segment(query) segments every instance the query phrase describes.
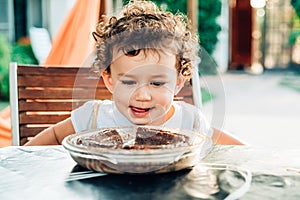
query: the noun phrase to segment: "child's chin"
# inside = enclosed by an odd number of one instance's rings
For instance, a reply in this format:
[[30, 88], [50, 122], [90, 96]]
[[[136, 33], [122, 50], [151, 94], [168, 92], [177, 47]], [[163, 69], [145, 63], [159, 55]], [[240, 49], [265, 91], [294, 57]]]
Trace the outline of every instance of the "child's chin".
[[151, 121], [150, 123], [149, 120], [134, 119], [130, 121], [132, 122], [132, 123], [136, 125], [141, 125], [142, 126], [147, 125], [151, 125]]
[[164, 123], [150, 121], [148, 120], [133, 120], [135, 121], [131, 121], [136, 125], [143, 126], [159, 126], [163, 124]]

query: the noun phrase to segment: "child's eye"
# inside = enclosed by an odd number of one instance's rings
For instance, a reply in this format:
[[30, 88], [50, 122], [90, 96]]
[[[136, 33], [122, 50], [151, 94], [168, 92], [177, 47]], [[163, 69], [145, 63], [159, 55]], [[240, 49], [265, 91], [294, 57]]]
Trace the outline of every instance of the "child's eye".
[[140, 53], [140, 50], [136, 50], [132, 49], [134, 50], [129, 50], [125, 52], [125, 56], [126, 55], [131, 57], [136, 56]]
[[152, 85], [156, 87], [162, 86], [166, 83], [165, 82], [155, 81], [153, 82], [151, 82], [150, 85]]
[[126, 80], [122, 80], [121, 83], [125, 85], [133, 85], [137, 83], [134, 81]]

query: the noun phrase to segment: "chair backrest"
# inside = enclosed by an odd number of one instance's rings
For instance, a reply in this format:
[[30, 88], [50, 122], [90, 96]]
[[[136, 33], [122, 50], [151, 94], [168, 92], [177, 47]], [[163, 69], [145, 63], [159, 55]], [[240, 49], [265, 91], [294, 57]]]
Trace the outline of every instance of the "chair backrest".
[[[13, 145], [22, 145], [26, 143], [30, 137], [34, 137], [37, 133], [50, 126], [69, 117], [72, 110], [78, 107], [88, 100], [97, 99], [111, 99], [111, 95], [104, 85], [103, 80], [88, 68], [82, 67], [54, 66], [26, 65], [22, 65], [15, 63], [10, 63], [10, 101], [11, 107], [12, 135]], [[182, 100], [192, 104], [200, 100], [193, 96], [193, 88], [188, 81], [181, 91], [175, 98], [175, 100]]]

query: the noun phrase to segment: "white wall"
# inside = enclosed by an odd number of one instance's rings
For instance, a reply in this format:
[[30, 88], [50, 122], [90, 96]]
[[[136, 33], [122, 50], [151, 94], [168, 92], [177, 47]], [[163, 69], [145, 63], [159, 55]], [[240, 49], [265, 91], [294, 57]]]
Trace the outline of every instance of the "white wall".
[[59, 29], [63, 21], [67, 15], [68, 13], [72, 8], [76, 0], [46, 0], [43, 8], [44, 12], [48, 14], [47, 18], [48, 22], [48, 31], [49, 31], [52, 38], [53, 38]]

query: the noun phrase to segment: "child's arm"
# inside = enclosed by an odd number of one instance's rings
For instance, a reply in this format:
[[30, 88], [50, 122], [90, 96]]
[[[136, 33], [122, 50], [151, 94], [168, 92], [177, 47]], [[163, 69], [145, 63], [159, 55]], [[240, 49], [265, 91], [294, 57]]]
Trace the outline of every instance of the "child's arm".
[[45, 145], [57, 145], [61, 144], [62, 140], [67, 136], [71, 134], [75, 133], [75, 131], [72, 122], [70, 118], [67, 118], [67, 119], [60, 122], [46, 129], [41, 132], [28, 142], [24, 145], [26, 146]]
[[213, 133], [212, 140], [217, 142], [216, 143], [216, 144], [223, 145], [246, 145], [246, 143], [228, 133], [226, 133], [220, 130], [216, 129], [213, 128]]

